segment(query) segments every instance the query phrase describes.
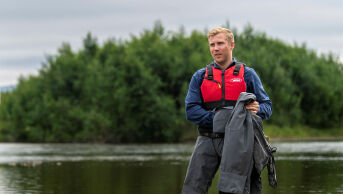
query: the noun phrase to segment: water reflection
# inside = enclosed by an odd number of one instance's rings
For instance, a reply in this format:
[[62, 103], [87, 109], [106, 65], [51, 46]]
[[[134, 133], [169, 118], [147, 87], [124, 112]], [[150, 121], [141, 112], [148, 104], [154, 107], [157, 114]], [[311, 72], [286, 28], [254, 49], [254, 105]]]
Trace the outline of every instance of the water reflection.
[[[190, 156], [194, 146], [190, 144], [118, 145], [80, 144], [0, 144], [0, 193], [86, 193], [92, 194], [105, 193], [132, 194], [136, 193], [145, 194], [152, 193], [175, 194], [180, 192]], [[278, 148], [276, 158], [279, 186], [276, 191], [268, 186], [265, 171], [263, 175], [263, 194], [281, 193], [343, 193], [343, 142], [281, 142], [272, 144]], [[218, 176], [217, 174], [210, 190], [209, 194], [217, 194], [216, 187]]]
[[313, 161], [343, 161], [343, 142], [284, 142], [282, 143], [275, 143], [274, 146], [278, 147], [276, 158], [278, 160], [297, 160], [306, 161], [304, 160]]
[[283, 142], [281, 143], [274, 143], [275, 146], [278, 147], [278, 152], [281, 153], [314, 153], [319, 154], [323, 153], [325, 154], [330, 153], [343, 154], [343, 142]]
[[[157, 160], [176, 161], [187, 161], [193, 149], [193, 145], [189, 144], [163, 144], [141, 145], [112, 145], [90, 144], [10, 144], [2, 143], [0, 146], [0, 164], [22, 162], [45, 162], [68, 161], [87, 161], [91, 160], [110, 161], [153, 161]], [[278, 148], [276, 158], [278, 160], [343, 160], [343, 142], [281, 142], [272, 144]]]
[[193, 149], [192, 145], [178, 144], [139, 145], [112, 145], [90, 144], [4, 144], [0, 144], [0, 164], [30, 163], [39, 162], [76, 161], [87, 161], [91, 160], [108, 161], [143, 161], [166, 160], [171, 160], [184, 161], [189, 159], [189, 155]]

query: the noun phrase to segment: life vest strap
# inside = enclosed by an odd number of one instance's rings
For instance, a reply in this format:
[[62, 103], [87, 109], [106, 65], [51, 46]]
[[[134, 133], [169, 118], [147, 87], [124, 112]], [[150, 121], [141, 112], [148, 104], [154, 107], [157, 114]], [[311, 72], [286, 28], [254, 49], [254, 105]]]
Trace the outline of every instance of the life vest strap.
[[208, 75], [207, 79], [209, 80], [213, 80], [213, 68], [212, 68], [214, 65], [213, 61], [212, 63], [208, 64], [206, 68], [207, 68], [207, 77]]
[[215, 108], [222, 107], [231, 106], [235, 106], [235, 105], [237, 101], [235, 100], [220, 100], [222, 101], [218, 101], [208, 102], [204, 103], [204, 108], [207, 110], [211, 110]]
[[244, 63], [238, 62], [236, 62], [236, 64], [235, 68], [233, 72], [233, 75], [239, 75], [239, 72], [242, 65], [244, 65]]
[[[208, 75], [207, 79], [212, 80], [213, 80], [213, 71], [212, 66], [213, 68], [214, 64], [213, 62], [211, 63], [206, 66], [207, 70], [207, 75]], [[233, 72], [233, 75], [239, 75], [239, 72], [242, 65], [246, 65], [244, 63], [240, 62], [236, 62], [235, 64], [235, 68]]]

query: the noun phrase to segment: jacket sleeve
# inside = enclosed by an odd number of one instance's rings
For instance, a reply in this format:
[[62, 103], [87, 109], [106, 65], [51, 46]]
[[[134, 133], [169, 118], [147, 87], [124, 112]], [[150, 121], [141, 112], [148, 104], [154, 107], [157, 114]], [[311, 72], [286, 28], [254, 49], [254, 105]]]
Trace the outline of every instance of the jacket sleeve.
[[202, 107], [203, 103], [201, 92], [200, 88], [202, 83], [204, 74], [205, 72], [205, 68], [198, 70], [194, 75], [193, 75], [190, 83], [189, 86], [188, 92], [185, 100], [186, 118], [188, 120], [200, 126], [212, 128], [213, 124], [213, 120], [214, 114], [213, 112], [209, 112], [207, 111]]
[[247, 92], [249, 92], [255, 94], [257, 102], [259, 102], [259, 109], [257, 115], [261, 117], [263, 119], [268, 119], [272, 114], [272, 103], [269, 97], [265, 91], [263, 87], [260, 79], [256, 72], [252, 68], [246, 67], [245, 66], [245, 71], [244, 78], [247, 85]]

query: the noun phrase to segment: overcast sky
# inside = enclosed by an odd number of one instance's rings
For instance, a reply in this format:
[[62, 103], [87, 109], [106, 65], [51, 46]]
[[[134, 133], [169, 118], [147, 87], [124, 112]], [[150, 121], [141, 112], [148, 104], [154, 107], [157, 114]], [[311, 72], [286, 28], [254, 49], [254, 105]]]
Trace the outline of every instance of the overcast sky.
[[101, 43], [110, 38], [129, 38], [131, 33], [137, 35], [144, 29], [151, 29], [156, 20], [160, 20], [167, 30], [176, 31], [180, 26], [184, 26], [187, 32], [194, 29], [201, 30], [223, 25], [229, 20], [231, 26], [237, 28], [240, 33], [249, 22], [256, 30], [266, 32], [268, 36], [281, 39], [291, 44], [295, 42], [300, 44], [306, 42], [307, 46], [321, 53], [333, 52], [343, 58], [343, 1], [337, 0], [289, 0], [285, 1], [271, 0], [221, 0], [215, 1], [199, 0], [91, 0], [0, 0], [0, 86], [17, 84], [17, 80], [20, 75], [26, 76], [30, 74], [36, 74], [46, 55], [54, 55], [62, 42], [69, 42], [74, 50], [78, 50], [87, 32], [91, 32]]

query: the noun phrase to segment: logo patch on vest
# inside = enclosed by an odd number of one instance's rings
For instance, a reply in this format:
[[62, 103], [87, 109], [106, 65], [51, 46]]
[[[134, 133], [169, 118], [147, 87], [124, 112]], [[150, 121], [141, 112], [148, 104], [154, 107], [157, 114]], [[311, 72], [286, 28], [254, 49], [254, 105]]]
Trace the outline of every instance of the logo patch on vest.
[[244, 81], [240, 78], [233, 78], [229, 81], [232, 82], [241, 82]]

